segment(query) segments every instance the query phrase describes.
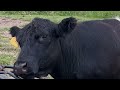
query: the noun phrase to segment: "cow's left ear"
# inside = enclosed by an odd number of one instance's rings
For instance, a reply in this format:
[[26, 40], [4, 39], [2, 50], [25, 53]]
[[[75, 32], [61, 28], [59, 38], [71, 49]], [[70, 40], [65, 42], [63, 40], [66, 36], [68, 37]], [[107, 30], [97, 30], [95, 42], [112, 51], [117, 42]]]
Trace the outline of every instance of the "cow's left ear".
[[73, 31], [71, 30], [75, 30], [74, 29], [77, 24], [77, 20], [75, 18], [71, 17], [68, 18], [64, 19], [58, 24], [58, 26], [57, 35], [60, 36], [62, 36], [71, 32]]
[[16, 37], [20, 29], [20, 28], [16, 26], [12, 26], [14, 27], [11, 27], [9, 31], [12, 37]]

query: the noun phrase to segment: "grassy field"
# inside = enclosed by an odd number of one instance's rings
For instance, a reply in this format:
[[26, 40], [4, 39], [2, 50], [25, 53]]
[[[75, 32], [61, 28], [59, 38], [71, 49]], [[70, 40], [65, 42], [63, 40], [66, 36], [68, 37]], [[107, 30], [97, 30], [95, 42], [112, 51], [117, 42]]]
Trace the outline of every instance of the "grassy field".
[[[80, 21], [92, 20], [97, 19], [112, 18], [116, 16], [119, 16], [120, 15], [120, 11], [0, 11], [0, 18], [7, 18], [7, 19], [9, 18], [14, 20], [18, 19], [18, 20], [30, 22], [33, 18], [37, 17], [50, 19], [51, 20], [57, 23], [61, 21], [64, 18], [70, 17], [72, 16], [76, 18]], [[0, 29], [0, 64], [5, 65], [12, 65], [15, 61], [19, 52], [19, 49], [14, 48], [9, 42], [9, 41], [11, 38], [11, 37], [8, 32], [10, 27], [7, 27], [7, 23], [6, 25], [5, 23], [6, 26], [5, 26], [1, 28]], [[22, 27], [25, 25], [20, 26]], [[1, 21], [0, 23], [2, 23]]]
[[120, 11], [0, 11], [0, 15], [38, 15], [53, 16], [77, 16], [95, 18], [95, 17], [98, 18], [107, 18], [112, 17], [118, 15], [120, 15]]

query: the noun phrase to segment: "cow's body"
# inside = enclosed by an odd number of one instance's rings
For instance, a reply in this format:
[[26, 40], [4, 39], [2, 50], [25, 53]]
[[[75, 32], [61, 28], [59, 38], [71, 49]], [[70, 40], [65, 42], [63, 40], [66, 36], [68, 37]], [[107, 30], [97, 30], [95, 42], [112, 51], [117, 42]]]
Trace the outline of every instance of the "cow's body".
[[[51, 74], [52, 77], [56, 79], [119, 79], [120, 77], [120, 23], [118, 20], [114, 19], [107, 19], [105, 20], [99, 20], [87, 21], [76, 24], [71, 32], [67, 34], [62, 32], [63, 33], [59, 32], [60, 34], [54, 42], [54, 43], [51, 44], [51, 46], [47, 52], [47, 55], [49, 52], [50, 56], [50, 60], [51, 60], [49, 65], [46, 64], [45, 68], [43, 70], [39, 71], [40, 69], [37, 71], [40, 73], [44, 72]], [[26, 59], [24, 55], [23, 54], [30, 56], [24, 52], [28, 51], [30, 52], [30, 50], [26, 50], [29, 48], [22, 50], [21, 48], [21, 52], [18, 58], [18, 61], [25, 61]], [[42, 46], [38, 47], [35, 48], [42, 48], [43, 50]], [[42, 52], [38, 52], [37, 50], [37, 53], [41, 53], [42, 53]], [[41, 64], [37, 65], [40, 67]], [[35, 63], [36, 65], [39, 63]], [[41, 54], [40, 54], [40, 56], [41, 58]], [[34, 63], [34, 61], [31, 62]], [[49, 62], [50, 61], [46, 62], [49, 63]], [[58, 31], [57, 34], [58, 36]], [[44, 52], [45, 50], [42, 51]], [[52, 53], [53, 51], [53, 55]], [[51, 62], [52, 60], [52, 64]]]
[[[63, 56], [62, 62], [57, 65], [59, 67], [61, 67], [61, 71], [57, 71], [63, 73], [63, 74], [64, 75], [60, 77], [68, 78], [78, 78], [82, 79], [89, 78], [116, 78], [120, 76], [118, 71], [120, 71], [120, 39], [119, 37], [120, 27], [116, 30], [113, 26], [108, 24], [101, 21], [92, 21], [88, 22], [80, 23], [71, 34], [70, 33], [66, 39], [61, 41], [62, 42], [61, 45]], [[58, 79], [60, 76], [62, 74], [58, 74]], [[66, 71], [65, 71], [65, 67], [66, 67]], [[115, 76], [115, 77], [112, 76], [116, 75]], [[66, 72], [66, 74], [64, 73], [65, 72]], [[117, 20], [116, 22], [118, 22]], [[57, 72], [56, 70], [55, 72]], [[117, 31], [119, 32], [116, 32]], [[117, 75], [119, 76], [116, 76]]]

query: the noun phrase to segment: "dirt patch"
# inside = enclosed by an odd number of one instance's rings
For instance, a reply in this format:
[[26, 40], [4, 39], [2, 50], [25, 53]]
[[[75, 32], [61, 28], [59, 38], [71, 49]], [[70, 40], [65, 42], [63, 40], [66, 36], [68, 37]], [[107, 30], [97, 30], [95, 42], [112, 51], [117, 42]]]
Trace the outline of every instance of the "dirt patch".
[[11, 36], [9, 33], [9, 31], [5, 31], [1, 33], [3, 34], [1, 36], [5, 38], [10, 38]]
[[[21, 27], [29, 23], [28, 21], [25, 21], [17, 19], [13, 19], [5, 17], [0, 17], [0, 28], [12, 28], [10, 27], [16, 26]], [[11, 36], [8, 31], [1, 31], [2, 35], [1, 33], [1, 36], [6, 37], [11, 37]]]
[[19, 27], [24, 25], [30, 22], [26, 21], [16, 19], [6, 18], [0, 17], [0, 28], [9, 28], [13, 26], [18, 26]]

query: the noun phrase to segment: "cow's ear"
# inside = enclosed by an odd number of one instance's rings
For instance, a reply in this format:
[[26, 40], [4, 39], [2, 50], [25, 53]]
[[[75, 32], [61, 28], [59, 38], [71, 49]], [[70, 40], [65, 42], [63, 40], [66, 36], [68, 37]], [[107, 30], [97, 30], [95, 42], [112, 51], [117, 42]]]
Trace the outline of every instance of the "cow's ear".
[[57, 32], [58, 36], [62, 36], [71, 32], [73, 31], [71, 30], [75, 30], [74, 29], [77, 24], [77, 20], [75, 18], [71, 17], [64, 19], [58, 24], [58, 28]]
[[9, 31], [12, 37], [13, 37], [17, 36], [18, 32], [19, 32], [20, 28], [16, 26], [12, 26], [14, 27], [11, 27]]

